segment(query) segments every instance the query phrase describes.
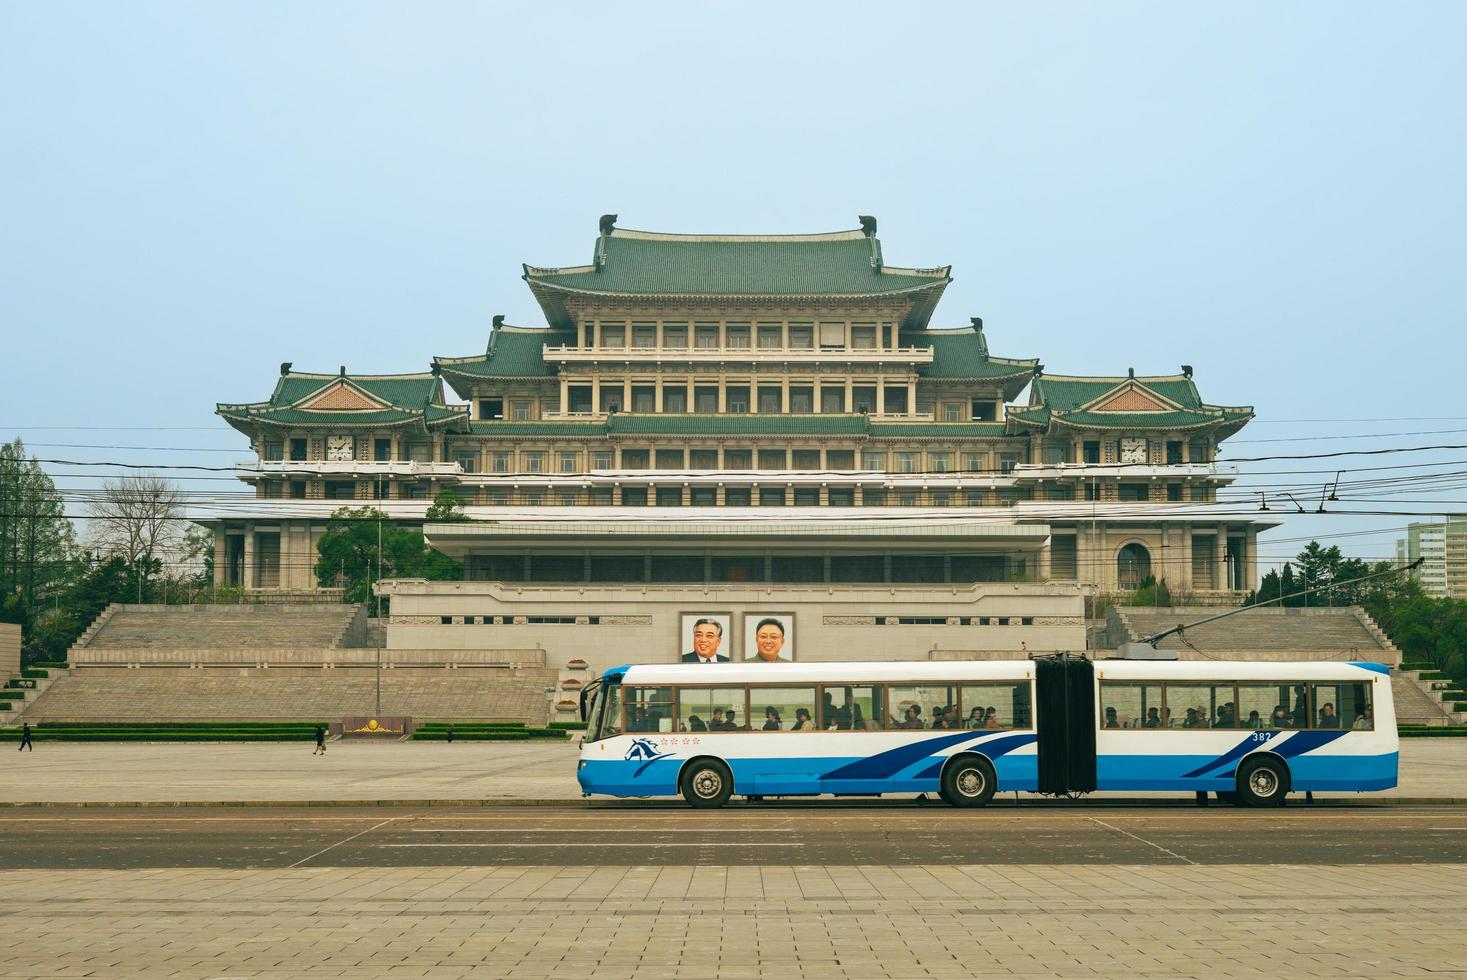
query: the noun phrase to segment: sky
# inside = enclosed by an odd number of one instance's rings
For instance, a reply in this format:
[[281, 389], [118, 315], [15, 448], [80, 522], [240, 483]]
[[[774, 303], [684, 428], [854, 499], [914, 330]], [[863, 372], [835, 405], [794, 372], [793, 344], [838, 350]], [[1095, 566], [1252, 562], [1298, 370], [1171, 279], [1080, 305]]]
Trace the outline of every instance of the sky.
[[[423, 371], [433, 356], [481, 353], [495, 313], [521, 325], [543, 325], [520, 266], [588, 263], [600, 213], [618, 212], [620, 227], [679, 232], [790, 233], [855, 228], [857, 214], [877, 215], [886, 261], [905, 266], [953, 265], [953, 278], [932, 325], [957, 326], [981, 315], [994, 354], [1040, 358], [1050, 373], [1172, 373], [1189, 363], [1206, 401], [1255, 405], [1259, 418], [1226, 445], [1231, 457], [1467, 444], [1462, 230], [1467, 224], [1465, 4], [1079, 3], [908, 5], [884, 3], [82, 3], [8, 1], [0, 18], [0, 438], [22, 437], [41, 459], [221, 465], [249, 456], [246, 440], [213, 415], [214, 404], [266, 398], [284, 360], [303, 370]], [[1285, 558], [1315, 534], [1359, 557], [1388, 558], [1405, 522], [1467, 507], [1467, 492], [1446, 481], [1439, 493], [1414, 485], [1290, 519], [1264, 537], [1264, 562]], [[1347, 473], [1342, 479], [1467, 471], [1467, 449], [1247, 464], [1254, 487], [1324, 482], [1339, 468], [1435, 462], [1418, 470]], [[65, 487], [94, 485], [101, 468], [48, 465]]]

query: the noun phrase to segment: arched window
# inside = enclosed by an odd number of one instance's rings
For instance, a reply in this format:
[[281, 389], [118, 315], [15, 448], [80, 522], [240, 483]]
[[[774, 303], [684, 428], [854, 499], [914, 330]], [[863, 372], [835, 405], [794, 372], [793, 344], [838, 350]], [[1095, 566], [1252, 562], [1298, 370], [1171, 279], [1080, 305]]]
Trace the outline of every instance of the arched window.
[[1131, 543], [1120, 549], [1117, 558], [1117, 575], [1119, 587], [1126, 589], [1136, 589], [1145, 578], [1151, 574], [1151, 564], [1149, 552], [1145, 547], [1137, 543]]

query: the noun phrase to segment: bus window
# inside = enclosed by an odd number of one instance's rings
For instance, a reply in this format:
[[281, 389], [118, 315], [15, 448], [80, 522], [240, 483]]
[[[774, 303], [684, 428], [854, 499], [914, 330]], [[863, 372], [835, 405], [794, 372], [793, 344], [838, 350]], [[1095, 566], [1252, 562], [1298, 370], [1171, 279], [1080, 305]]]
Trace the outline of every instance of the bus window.
[[1243, 683], [1238, 686], [1238, 713], [1241, 727], [1247, 729], [1278, 729], [1292, 725], [1288, 707], [1289, 687], [1275, 684], [1255, 683]]
[[[1128, 682], [1124, 683], [1104, 682], [1101, 687], [1101, 707], [1100, 728], [1128, 729], [1168, 727], [1162, 699], [1162, 688], [1160, 682]], [[1027, 684], [1024, 691], [1027, 698]]]
[[673, 728], [673, 708], [672, 687], [629, 687], [622, 693], [626, 708], [626, 732], [631, 733], [648, 733], [671, 732]]
[[1313, 727], [1306, 694], [1306, 685], [1301, 682], [1290, 685], [1283, 702], [1289, 714], [1290, 727], [1297, 729], [1307, 729]]
[[882, 726], [882, 720], [885, 716], [882, 703], [882, 688], [878, 686], [856, 685], [852, 686], [824, 686], [822, 698], [822, 717], [819, 723], [827, 730], [879, 730]]
[[617, 684], [603, 685], [597, 700], [599, 706], [595, 709], [598, 727], [592, 738], [603, 738], [621, 734], [622, 730], [621, 699], [621, 685]]
[[1173, 684], [1169, 683], [1165, 685], [1166, 706], [1169, 710], [1171, 727], [1187, 729], [1238, 728], [1235, 711], [1234, 684]]
[[995, 729], [1028, 728], [1030, 723], [1030, 684], [1026, 681], [966, 685], [961, 688], [960, 727], [970, 729]]
[[1373, 713], [1370, 709], [1369, 700], [1370, 685], [1366, 683], [1329, 683], [1312, 685], [1315, 727], [1322, 729], [1374, 729]]
[[750, 721], [745, 716], [745, 690], [741, 688], [679, 688], [679, 730], [686, 732], [709, 732], [747, 730]]
[[816, 693], [814, 687], [787, 688], [757, 686], [750, 688], [750, 723], [755, 730], [766, 731], [816, 731]]
[[960, 727], [961, 719], [957, 718], [956, 687], [947, 685], [901, 686], [889, 685], [888, 727], [900, 729], [953, 728]]

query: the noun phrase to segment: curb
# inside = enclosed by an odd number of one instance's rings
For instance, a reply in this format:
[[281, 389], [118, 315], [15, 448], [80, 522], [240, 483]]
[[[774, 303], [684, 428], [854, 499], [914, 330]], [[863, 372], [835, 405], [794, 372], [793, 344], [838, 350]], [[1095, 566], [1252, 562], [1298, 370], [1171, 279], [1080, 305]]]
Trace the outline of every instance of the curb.
[[[146, 801], [0, 801], [0, 809], [84, 809], [359, 808], [465, 808], [488, 809], [509, 808], [631, 809], [684, 808], [682, 801], [673, 799], [643, 800], [521, 799], [274, 800]], [[1200, 805], [1193, 798], [1160, 798], [1047, 799], [995, 800], [989, 808], [1027, 809], [1123, 807], [1196, 808]], [[1301, 799], [1290, 799], [1290, 807], [1334, 807], [1467, 806], [1467, 797], [1326, 797], [1307, 803]], [[937, 798], [920, 801], [912, 799], [811, 800], [791, 798], [759, 804], [765, 808], [850, 809], [944, 806]], [[746, 803], [733, 803], [735, 807], [751, 805]], [[1218, 807], [1229, 805], [1211, 800]]]

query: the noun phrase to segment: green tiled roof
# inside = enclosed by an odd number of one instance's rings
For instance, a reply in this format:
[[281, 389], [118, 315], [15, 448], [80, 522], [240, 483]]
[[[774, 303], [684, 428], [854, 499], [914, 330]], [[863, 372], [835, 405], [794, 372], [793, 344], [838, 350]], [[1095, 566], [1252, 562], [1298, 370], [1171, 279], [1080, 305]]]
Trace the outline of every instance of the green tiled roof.
[[[1214, 427], [1218, 438], [1225, 438], [1238, 430], [1254, 416], [1251, 407], [1216, 407], [1203, 402], [1190, 374], [1176, 376], [1102, 377], [1044, 376], [1036, 378], [1031, 389], [1031, 403], [1025, 408], [1010, 408], [1008, 416], [1012, 423], [1035, 425], [1046, 429], [1055, 424], [1095, 429], [1192, 429]], [[1153, 394], [1180, 407], [1155, 411], [1099, 411], [1083, 408], [1128, 385]]]
[[1070, 411], [1090, 402], [1132, 380], [1164, 398], [1187, 408], [1200, 408], [1203, 404], [1192, 380], [1186, 375], [1152, 377], [1106, 377], [1086, 378], [1059, 376], [1042, 376], [1034, 381], [1035, 402], [1047, 405], [1055, 411]]
[[561, 422], [545, 420], [524, 422], [504, 421], [474, 421], [469, 423], [469, 432], [474, 435], [502, 437], [567, 437], [571, 438], [602, 437], [607, 434], [607, 424], [602, 422]]
[[544, 361], [543, 350], [545, 345], [575, 344], [574, 335], [552, 329], [515, 327], [500, 324], [492, 330], [485, 354], [465, 357], [435, 357], [434, 361], [444, 376], [461, 396], [468, 397], [468, 391], [462, 385], [477, 379], [498, 378], [549, 378], [555, 375], [555, 369]]
[[611, 435], [673, 435], [712, 436], [716, 435], [865, 436], [868, 431], [867, 418], [861, 415], [656, 415], [616, 414], [609, 418], [609, 430]]
[[[298, 372], [286, 370], [279, 378], [270, 397], [265, 402], [217, 405], [216, 412], [233, 426], [247, 433], [255, 426], [392, 427], [407, 424], [433, 425], [467, 419], [467, 407], [444, 404], [441, 380], [432, 373], [397, 375], [359, 375]], [[387, 403], [379, 409], [347, 410], [315, 410], [298, 406], [325, 389], [344, 382], [370, 398]]]
[[910, 423], [870, 423], [869, 433], [872, 438], [890, 437], [955, 439], [966, 438], [993, 438], [1005, 435], [1005, 424], [996, 422], [978, 422], [954, 423], [932, 422], [914, 422]]
[[867, 295], [946, 285], [948, 268], [886, 271], [882, 266], [879, 241], [858, 231], [802, 236], [711, 236], [658, 234], [616, 229], [598, 239], [592, 266], [574, 269], [526, 268], [525, 276], [530, 282], [579, 291], [632, 295], [738, 295], [742, 296]]

